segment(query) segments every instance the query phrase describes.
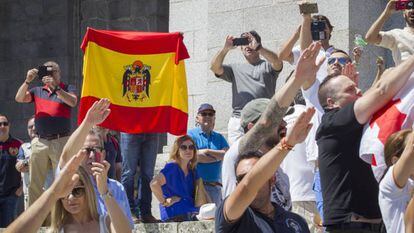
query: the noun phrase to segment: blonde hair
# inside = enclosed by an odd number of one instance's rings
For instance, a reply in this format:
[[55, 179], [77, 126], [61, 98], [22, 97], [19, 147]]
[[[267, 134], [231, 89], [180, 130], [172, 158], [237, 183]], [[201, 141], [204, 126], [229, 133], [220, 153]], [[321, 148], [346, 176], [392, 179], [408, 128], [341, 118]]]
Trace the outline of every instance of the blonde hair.
[[197, 164], [197, 154], [196, 145], [194, 141], [190, 136], [186, 135], [177, 137], [173, 145], [173, 147], [170, 153], [170, 160], [177, 161], [177, 163], [180, 159], [180, 152], [179, 150], [182, 143], [186, 141], [190, 141], [193, 143], [194, 147], [193, 153], [193, 157], [190, 161], [189, 163], [191, 171], [192, 170], [194, 170]]
[[[77, 174], [79, 175], [79, 181], [83, 184], [85, 188], [85, 192], [86, 204], [88, 205], [88, 209], [89, 213], [87, 214], [93, 219], [91, 220], [99, 221], [99, 215], [97, 209], [97, 202], [95, 193], [94, 188], [89, 176], [86, 171], [83, 167], [79, 167]], [[60, 230], [67, 223], [70, 213], [66, 211], [63, 205], [61, 200], [58, 200], [52, 210], [51, 219], [51, 225], [48, 233], [58, 233]]]

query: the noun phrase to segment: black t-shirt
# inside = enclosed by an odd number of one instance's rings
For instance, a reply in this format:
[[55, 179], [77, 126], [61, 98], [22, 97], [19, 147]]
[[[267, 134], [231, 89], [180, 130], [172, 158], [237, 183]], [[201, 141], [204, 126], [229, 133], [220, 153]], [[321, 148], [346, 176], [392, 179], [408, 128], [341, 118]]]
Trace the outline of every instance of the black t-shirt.
[[331, 110], [323, 115], [322, 120], [317, 132], [316, 137], [319, 154], [319, 167], [322, 187], [324, 219], [324, 225], [331, 225], [349, 222], [353, 213], [370, 219], [381, 218], [381, 215], [378, 203], [378, 193], [379, 189], [371, 168], [369, 164], [360, 159], [359, 154], [360, 143], [363, 130], [363, 125], [359, 124], [355, 116], [354, 109], [355, 102], [342, 108]]
[[22, 142], [10, 136], [8, 140], [4, 142], [0, 142], [0, 197], [4, 197], [9, 196], [14, 194], [16, 190], [20, 187], [21, 183], [21, 175], [15, 168], [18, 152]]
[[296, 214], [285, 210], [281, 207], [275, 204], [272, 205], [275, 207], [275, 216], [273, 220], [249, 207], [247, 209], [240, 219], [232, 223], [228, 223], [225, 218], [223, 210], [226, 199], [218, 206], [216, 211], [215, 220], [215, 229], [216, 233], [230, 233], [234, 232], [259, 233], [270, 233], [274, 232], [281, 233], [310, 233], [306, 222], [303, 218]]

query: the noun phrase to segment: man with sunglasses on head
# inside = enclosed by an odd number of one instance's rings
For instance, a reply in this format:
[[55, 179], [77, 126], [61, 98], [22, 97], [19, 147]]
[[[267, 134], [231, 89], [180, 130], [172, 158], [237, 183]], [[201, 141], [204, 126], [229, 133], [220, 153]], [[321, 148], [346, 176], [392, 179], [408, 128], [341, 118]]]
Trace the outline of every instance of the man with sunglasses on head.
[[8, 226], [14, 219], [17, 206], [18, 197], [22, 195], [22, 187], [21, 176], [19, 172], [15, 169], [16, 162], [19, 149], [22, 143], [21, 141], [11, 136], [9, 132], [10, 130], [10, 123], [7, 117], [0, 113], [0, 228], [4, 228]]
[[98, 195], [96, 184], [92, 175], [95, 170], [100, 171], [104, 169], [109, 169], [110, 164], [105, 159], [105, 152], [103, 140], [99, 132], [93, 130], [93, 127], [103, 122], [108, 116], [110, 112], [109, 107], [110, 103], [108, 99], [102, 99], [95, 102], [88, 111], [83, 121], [69, 138], [64, 148], [59, 161], [59, 165], [58, 169], [62, 169], [69, 160], [81, 150], [86, 150], [87, 154], [86, 159], [82, 161], [82, 165], [91, 177], [92, 182], [94, 185], [98, 202], [98, 213], [101, 215], [106, 214], [107, 212], [104, 202], [107, 198], [114, 198], [129, 220], [131, 225], [133, 225], [129, 203], [124, 187], [120, 182], [109, 178], [107, 179], [108, 185], [108, 191], [104, 194]]
[[[257, 98], [271, 98], [275, 92], [277, 78], [283, 67], [283, 62], [278, 58], [277, 54], [262, 46], [261, 38], [255, 30], [243, 33], [240, 37], [248, 39], [248, 44], [241, 45], [240, 48], [246, 60], [246, 63], [239, 63], [224, 65], [222, 64], [228, 52], [236, 48], [233, 40], [238, 39], [227, 35], [224, 47], [216, 54], [211, 63], [210, 69], [213, 71], [216, 77], [226, 81], [232, 83], [232, 105], [233, 111], [228, 123], [228, 138], [230, 145], [243, 135], [243, 130], [240, 125], [241, 110], [250, 101]], [[263, 60], [260, 56], [264, 58]]]
[[223, 157], [229, 146], [225, 138], [219, 133], [213, 130], [214, 129], [216, 112], [212, 105], [205, 103], [198, 108], [198, 112], [196, 118], [196, 123], [197, 127], [188, 131], [188, 135], [195, 141], [197, 148], [197, 169], [199, 176], [203, 179], [205, 188], [213, 202], [218, 206], [221, 202], [222, 198], [221, 194], [222, 190], [221, 173]]
[[[16, 93], [15, 100], [20, 103], [34, 103], [35, 107], [35, 127], [37, 131], [38, 137], [33, 138], [31, 143], [33, 148], [29, 166], [30, 181], [29, 186], [29, 206], [43, 193], [43, 186], [49, 169], [56, 169], [59, 157], [71, 131], [71, 110], [77, 105], [77, 98], [75, 94], [75, 90], [73, 86], [65, 84], [61, 81], [61, 72], [58, 64], [53, 61], [48, 61], [41, 67], [28, 70], [25, 80]], [[33, 87], [29, 90], [29, 86], [35, 79], [36, 77], [45, 85]]]

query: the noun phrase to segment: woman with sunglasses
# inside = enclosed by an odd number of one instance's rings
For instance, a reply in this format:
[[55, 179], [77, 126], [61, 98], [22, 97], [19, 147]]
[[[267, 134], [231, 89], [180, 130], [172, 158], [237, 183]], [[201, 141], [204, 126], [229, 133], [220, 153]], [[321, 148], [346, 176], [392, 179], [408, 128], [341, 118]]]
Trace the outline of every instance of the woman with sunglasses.
[[52, 221], [50, 229], [50, 232], [54, 233], [73, 232], [97, 232], [102, 233], [113, 232], [131, 232], [128, 220], [124, 214], [119, 214], [123, 212], [116, 202], [112, 197], [106, 195], [107, 185], [106, 179], [109, 168], [109, 163], [103, 160], [101, 169], [95, 169], [93, 176], [95, 177], [98, 191], [105, 201], [106, 208], [108, 209], [108, 215], [100, 216], [98, 213], [97, 202], [94, 188], [91, 180], [86, 170], [80, 166], [78, 172], [79, 180], [70, 193], [65, 197], [57, 201], [52, 211]]
[[198, 177], [196, 169], [196, 164], [197, 160], [195, 142], [187, 135], [176, 138], [170, 156], [170, 160], [160, 172], [151, 182], [150, 186], [152, 191], [160, 203], [160, 212], [162, 221], [185, 221], [194, 220], [195, 214], [197, 214], [199, 210], [194, 203], [194, 185]]

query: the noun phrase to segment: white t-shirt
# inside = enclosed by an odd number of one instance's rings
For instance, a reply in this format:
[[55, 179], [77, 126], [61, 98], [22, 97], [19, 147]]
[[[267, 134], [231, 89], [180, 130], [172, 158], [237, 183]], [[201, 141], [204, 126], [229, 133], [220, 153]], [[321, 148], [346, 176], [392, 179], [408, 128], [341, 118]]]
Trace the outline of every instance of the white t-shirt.
[[414, 54], [414, 29], [409, 27], [405, 27], [404, 29], [393, 29], [389, 31], [381, 31], [380, 34], [382, 36], [382, 40], [378, 45], [382, 47], [390, 49], [392, 52], [393, 59], [396, 66], [406, 60], [409, 56]]
[[[287, 157], [284, 160], [280, 166], [287, 175], [289, 179], [290, 189], [291, 198], [293, 202], [298, 201], [315, 201], [315, 194], [312, 188], [314, 176], [313, 167], [313, 163], [306, 161], [306, 149], [305, 142], [301, 142], [303, 143], [296, 144], [292, 151], [288, 153]], [[293, 125], [295, 121], [300, 114], [306, 110], [306, 107], [303, 105], [295, 105], [294, 108], [295, 109], [294, 113], [284, 117], [284, 119], [287, 123], [287, 130], [289, 131]]]
[[[328, 66], [327, 61], [333, 47], [329, 47], [331, 48], [326, 51], [321, 48], [316, 59], [317, 61], [326, 55], [324, 62], [320, 67], [316, 75], [316, 79], [312, 86], [306, 90], [302, 90], [303, 96], [305, 100], [307, 108], [314, 107], [316, 111], [314, 115], [311, 120], [311, 122], [313, 125], [305, 141], [306, 147], [306, 152], [307, 162], [316, 161], [318, 157], [318, 147], [315, 139], [316, 133], [321, 121], [322, 116], [324, 112], [319, 102], [318, 95], [318, 90], [320, 85], [327, 76], [328, 74], [327, 70]], [[300, 49], [297, 45], [292, 51], [294, 58], [292, 65], [297, 65], [298, 60], [300, 55]]]
[[383, 220], [387, 230], [387, 232], [398, 233], [405, 233], [404, 216], [408, 203], [411, 198], [411, 193], [414, 187], [413, 181], [410, 178], [404, 188], [400, 189], [395, 183], [393, 175], [393, 170], [394, 166], [391, 166], [387, 173], [383, 179], [380, 183], [379, 198], [379, 204], [382, 215]]

